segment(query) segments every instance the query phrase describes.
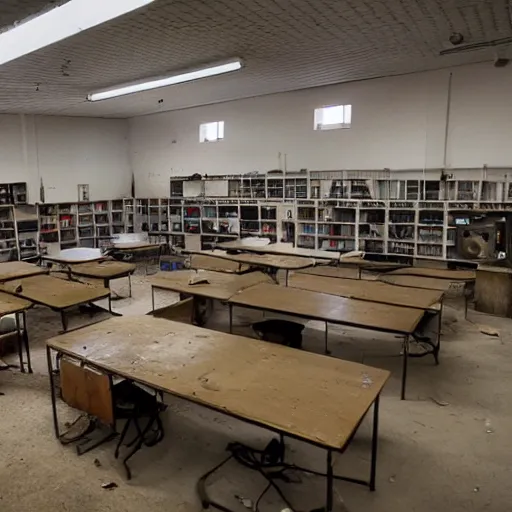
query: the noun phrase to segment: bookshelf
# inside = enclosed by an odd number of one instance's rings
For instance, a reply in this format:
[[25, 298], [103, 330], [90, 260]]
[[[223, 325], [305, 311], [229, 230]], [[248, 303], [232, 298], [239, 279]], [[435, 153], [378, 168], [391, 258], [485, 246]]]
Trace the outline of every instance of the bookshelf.
[[112, 237], [119, 233], [133, 232], [133, 213], [130, 215], [130, 204], [133, 212], [133, 199], [119, 199], [89, 202], [43, 203], [37, 205], [38, 233], [39, 244], [58, 250], [80, 247], [99, 248], [109, 244]]

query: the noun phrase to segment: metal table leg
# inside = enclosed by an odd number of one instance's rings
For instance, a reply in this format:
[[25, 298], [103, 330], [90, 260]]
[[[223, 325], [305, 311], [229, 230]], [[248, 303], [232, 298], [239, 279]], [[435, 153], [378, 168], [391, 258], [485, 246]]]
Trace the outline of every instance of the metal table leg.
[[380, 395], [378, 395], [375, 401], [373, 406], [374, 410], [373, 425], [372, 434], [372, 448], [371, 463], [370, 484], [369, 486], [371, 491], [375, 491], [376, 485], [376, 474], [377, 462], [378, 440], [378, 429], [379, 415]]
[[326, 478], [327, 482], [326, 497], [326, 512], [332, 512], [333, 508], [333, 482], [334, 478], [333, 477], [332, 456], [332, 452], [329, 448], [327, 451], [327, 465]]
[[325, 330], [324, 349], [324, 354], [328, 355], [332, 353], [330, 351], [328, 348], [328, 324], [329, 323], [325, 322]]
[[409, 336], [405, 336], [403, 344], [403, 366], [402, 373], [401, 396], [401, 400], [405, 400], [406, 385], [407, 375], [407, 369], [409, 353]]
[[31, 362], [28, 333], [26, 311], [23, 311], [22, 314], [23, 327], [22, 331], [25, 348], [25, 350], [27, 358], [27, 363], [28, 373], [33, 373]]
[[231, 304], [228, 305], [229, 313], [229, 333], [232, 333], [233, 325], [233, 305]]
[[155, 310], [155, 303], [154, 292], [154, 288], [152, 285], [151, 289], [152, 299], [152, 312], [156, 311]]
[[23, 373], [25, 373], [25, 370], [23, 358], [23, 342], [20, 321], [20, 316], [19, 318], [20, 313], [16, 313], [15, 316], [16, 327], [17, 335], [17, 340], [19, 360], [20, 370]]
[[51, 398], [52, 408], [52, 412], [54, 427], [55, 437], [59, 440], [60, 436], [58, 420], [57, 411], [55, 390], [54, 373], [52, 362], [51, 353], [51, 349], [48, 345], [46, 348], [47, 358], [48, 371], [49, 377]]
[[129, 296], [131, 299], [132, 295], [132, 289], [131, 274], [128, 275], [129, 285]]
[[64, 333], [65, 332], [67, 331], [68, 327], [68, 320], [65, 309], [64, 311], [63, 309], [61, 312], [61, 320]]
[[441, 339], [442, 321], [443, 306], [443, 302], [441, 302], [441, 306], [438, 315], [438, 324], [437, 343], [435, 347], [434, 346], [433, 355], [437, 366], [439, 363], [439, 356]]

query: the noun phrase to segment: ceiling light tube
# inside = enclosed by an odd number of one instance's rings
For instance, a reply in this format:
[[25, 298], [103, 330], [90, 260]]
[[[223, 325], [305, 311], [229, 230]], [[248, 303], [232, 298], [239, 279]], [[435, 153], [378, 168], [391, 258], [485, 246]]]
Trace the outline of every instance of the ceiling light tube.
[[0, 66], [45, 47], [68, 38], [76, 34], [121, 16], [151, 3], [156, 0], [69, 0], [69, 1], [38, 16], [29, 19], [0, 34]]
[[223, 63], [201, 68], [196, 70], [154, 79], [147, 81], [134, 83], [130, 85], [120, 86], [106, 90], [89, 94], [87, 98], [90, 102], [99, 101], [136, 93], [188, 82], [240, 70], [243, 66], [242, 60], [237, 58]]

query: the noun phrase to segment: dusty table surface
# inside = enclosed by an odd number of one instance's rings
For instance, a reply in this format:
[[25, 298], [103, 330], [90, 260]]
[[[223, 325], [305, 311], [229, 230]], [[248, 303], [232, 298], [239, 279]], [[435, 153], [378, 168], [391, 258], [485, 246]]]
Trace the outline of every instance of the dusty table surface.
[[489, 272], [507, 274], [512, 274], [512, 268], [495, 266], [483, 265], [479, 265], [475, 272], [477, 272], [481, 271], [482, 272]]
[[404, 265], [397, 263], [382, 261], [378, 261], [366, 260], [362, 258], [356, 257], [346, 257], [348, 258], [341, 257], [338, 263], [341, 266], [345, 265], [350, 266], [360, 267], [361, 269], [372, 270], [381, 270], [381, 271], [398, 269], [404, 267]]
[[[107, 288], [79, 283], [46, 275], [39, 275], [18, 280], [10, 281], [0, 286], [1, 290], [14, 295], [28, 300], [38, 304], [44, 305], [57, 310], [62, 310], [72, 306], [95, 301], [109, 296], [110, 292]], [[22, 290], [16, 291], [19, 285]]]
[[404, 275], [392, 275], [387, 274], [379, 276], [378, 280], [389, 284], [404, 287], [418, 288], [442, 291], [442, 292], [446, 292], [450, 290], [452, 282], [446, 279], [441, 279], [425, 277]]
[[126, 242], [122, 243], [114, 243], [113, 248], [119, 251], [138, 251], [154, 249], [160, 248], [164, 244], [158, 244], [146, 242]]
[[14, 296], [4, 292], [0, 292], [0, 317], [6, 315], [15, 313], [23, 311], [31, 307], [32, 303], [26, 300], [19, 297]]
[[358, 300], [313, 291], [281, 286], [273, 284], [262, 283], [243, 290], [232, 296], [228, 303], [233, 305], [271, 311], [278, 313], [296, 315], [306, 318], [381, 331], [405, 334], [412, 334], [423, 315], [423, 310]]
[[289, 278], [288, 286], [295, 288], [303, 289], [372, 302], [417, 308], [426, 310], [431, 308], [442, 300], [443, 292], [435, 290], [410, 288], [397, 286], [377, 281], [346, 279], [318, 276], [297, 273]]
[[43, 274], [48, 274], [48, 270], [34, 264], [22, 261], [10, 261], [6, 262], [0, 263], [0, 281], [5, 281]]
[[265, 267], [288, 270], [296, 270], [310, 267], [315, 265], [315, 260], [311, 258], [307, 258], [299, 256], [295, 256], [276, 254], [260, 254], [250, 253], [228, 254], [226, 251], [218, 250], [212, 251], [190, 251], [190, 254], [207, 256], [252, 266]]
[[387, 273], [389, 275], [405, 275], [423, 277], [427, 277], [439, 279], [445, 279], [453, 281], [471, 281], [476, 279], [476, 272], [473, 270], [453, 270], [433, 268], [416, 267], [412, 267], [410, 267], [393, 270]]
[[[267, 275], [260, 272], [252, 272], [245, 274], [238, 274], [222, 272], [209, 271], [179, 270], [181, 271], [160, 272], [150, 278], [149, 281], [152, 286], [182, 293], [225, 301], [237, 292], [251, 286], [260, 283], [271, 283], [272, 279]], [[198, 284], [190, 285], [189, 282], [192, 277], [200, 277], [208, 280], [209, 284]]]
[[190, 260], [189, 267], [193, 269], [199, 269], [223, 272], [242, 273], [248, 271], [250, 267], [246, 265], [233, 261], [212, 256], [210, 251], [190, 251]]
[[277, 345], [148, 316], [114, 318], [48, 340], [47, 344], [54, 349], [79, 359], [106, 371], [138, 381], [151, 387], [256, 423], [326, 447], [341, 449], [347, 444], [360, 422], [379, 394], [390, 375], [388, 371]]
[[102, 261], [76, 264], [71, 267], [71, 273], [80, 276], [95, 278], [111, 279], [133, 273], [136, 269], [136, 264], [109, 260], [104, 260]]
[[334, 251], [327, 251], [293, 247], [291, 244], [283, 243], [270, 244], [265, 246], [252, 246], [243, 244], [238, 240], [226, 242], [217, 244], [218, 249], [232, 250], [236, 250], [244, 252], [264, 254], [275, 254], [295, 256], [300, 256], [309, 258], [330, 260], [335, 261], [339, 260], [341, 253]]
[[357, 279], [359, 275], [359, 271], [357, 268], [350, 266], [343, 267], [343, 266], [338, 267], [332, 266], [322, 265], [318, 265], [313, 267], [300, 270], [296, 272], [297, 275], [300, 274], [320, 276], [335, 278], [350, 278]]

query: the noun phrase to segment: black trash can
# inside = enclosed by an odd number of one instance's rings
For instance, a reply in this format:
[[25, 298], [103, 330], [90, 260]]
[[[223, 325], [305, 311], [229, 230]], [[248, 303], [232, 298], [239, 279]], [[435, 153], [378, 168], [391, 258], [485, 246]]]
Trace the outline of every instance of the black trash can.
[[286, 320], [276, 319], [271, 319], [253, 324], [252, 327], [257, 336], [262, 340], [287, 346], [298, 349], [302, 348], [302, 332], [305, 326], [304, 325]]

